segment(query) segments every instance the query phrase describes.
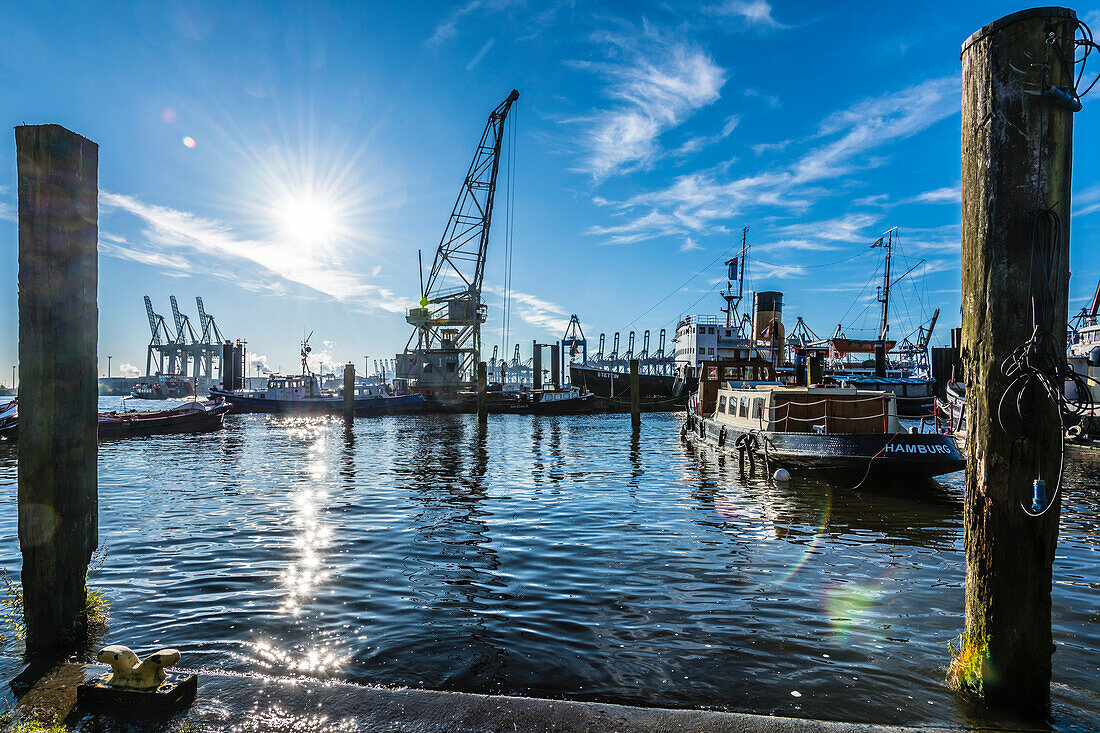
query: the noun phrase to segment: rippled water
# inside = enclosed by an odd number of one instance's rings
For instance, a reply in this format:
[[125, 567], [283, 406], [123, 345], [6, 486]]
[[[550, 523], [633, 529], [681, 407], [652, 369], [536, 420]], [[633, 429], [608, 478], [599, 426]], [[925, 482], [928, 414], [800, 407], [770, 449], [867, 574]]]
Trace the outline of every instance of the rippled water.
[[[942, 685], [951, 641], [964, 623], [960, 473], [915, 493], [851, 492], [804, 480], [781, 486], [738, 477], [737, 466], [700, 457], [679, 440], [677, 415], [646, 415], [640, 433], [632, 435], [628, 416], [544, 417], [492, 416], [484, 433], [471, 415], [359, 418], [349, 434], [339, 419], [230, 416], [223, 433], [122, 440], [100, 446], [100, 537], [109, 554], [91, 582], [106, 590], [112, 605], [108, 640], [146, 649], [165, 643], [183, 648], [188, 666], [336, 678], [365, 683], [910, 724], [1003, 721], [968, 708]], [[1099, 500], [1094, 476], [1079, 468], [1070, 473], [1055, 572], [1055, 728], [1090, 731], [1100, 714]], [[0, 515], [0, 565], [17, 570], [14, 449], [0, 445], [4, 510]]]

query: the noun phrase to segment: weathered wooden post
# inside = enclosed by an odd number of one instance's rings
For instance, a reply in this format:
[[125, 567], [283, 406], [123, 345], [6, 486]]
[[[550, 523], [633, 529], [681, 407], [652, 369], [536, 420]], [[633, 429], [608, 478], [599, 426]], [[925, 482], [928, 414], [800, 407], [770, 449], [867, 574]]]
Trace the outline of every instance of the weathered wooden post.
[[630, 374], [630, 401], [631, 409], [632, 423], [636, 428], [640, 423], [640, 390], [639, 363], [639, 359], [631, 359], [629, 364]]
[[[1072, 118], [1071, 94], [1076, 16], [1070, 9], [1040, 8], [1013, 13], [971, 35], [962, 48], [962, 350], [967, 389], [968, 433], [964, 523], [966, 556], [965, 629], [949, 681], [982, 696], [988, 702], [1039, 715], [1049, 706], [1052, 646], [1051, 617], [1052, 565], [1056, 548], [1060, 503], [1057, 494], [1042, 516], [1030, 516], [1035, 479], [1044, 479], [1052, 491], [1059, 480], [1060, 423], [1057, 409], [1035, 385], [1023, 400], [1029, 416], [1001, 427], [997, 407], [1011, 384], [1000, 370], [1012, 352], [1037, 334], [1036, 355], [1057, 361], [1065, 359], [1067, 310]], [[1014, 389], [1007, 401], [1014, 410], [1019, 392]]]
[[23, 560], [22, 577], [27, 654], [57, 655], [72, 651], [81, 641], [86, 630], [86, 577], [88, 561], [98, 542], [97, 453], [97, 286], [98, 144], [56, 125], [16, 126], [19, 223], [18, 282], [20, 387], [18, 459], [18, 533]]
[[355, 368], [353, 363], [349, 362], [345, 365], [343, 379], [344, 383], [343, 396], [343, 415], [346, 423], [352, 423], [354, 418], [355, 392]]
[[477, 369], [477, 413], [479, 422], [483, 422], [487, 421], [487, 366], [485, 362], [478, 362]]

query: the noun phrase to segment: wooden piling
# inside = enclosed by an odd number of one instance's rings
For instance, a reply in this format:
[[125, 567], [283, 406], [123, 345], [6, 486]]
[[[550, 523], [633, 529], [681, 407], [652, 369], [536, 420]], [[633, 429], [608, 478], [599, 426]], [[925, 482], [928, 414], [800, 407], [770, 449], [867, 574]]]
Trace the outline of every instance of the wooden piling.
[[343, 379], [344, 383], [343, 398], [343, 414], [345, 422], [352, 423], [354, 418], [355, 390], [355, 368], [353, 363], [350, 362], [345, 365]]
[[630, 374], [630, 398], [632, 422], [634, 426], [640, 425], [640, 390], [639, 363], [639, 359], [631, 359], [629, 364]]
[[477, 369], [477, 412], [479, 421], [483, 422], [487, 421], [487, 366], [485, 362], [478, 362]]
[[22, 578], [27, 655], [61, 656], [79, 647], [86, 632], [86, 577], [88, 562], [98, 542], [97, 451], [97, 286], [98, 144], [57, 125], [16, 126], [19, 223], [18, 281], [20, 389], [18, 459], [18, 534], [23, 561]]
[[[1067, 312], [1072, 114], [1048, 89], [1072, 84], [1073, 39], [1077, 19], [1072, 10], [1042, 7], [1009, 15], [973, 34], [962, 49], [962, 357], [966, 376], [968, 424], [964, 532], [966, 554], [965, 629], [949, 681], [984, 697], [987, 702], [1041, 716], [1049, 706], [1052, 649], [1051, 616], [1052, 567], [1057, 539], [1060, 497], [1042, 517], [1029, 516], [1033, 479], [1044, 478], [1051, 491], [1059, 480], [1061, 428], [1056, 407], [1035, 388], [1025, 402], [1028, 418], [999, 424], [997, 408], [1011, 383], [1000, 371], [1007, 357], [1030, 338], [1036, 325], [1043, 340], [1037, 348], [1047, 358], [1065, 360]], [[1010, 411], [1016, 407], [1016, 392], [1008, 397]]]

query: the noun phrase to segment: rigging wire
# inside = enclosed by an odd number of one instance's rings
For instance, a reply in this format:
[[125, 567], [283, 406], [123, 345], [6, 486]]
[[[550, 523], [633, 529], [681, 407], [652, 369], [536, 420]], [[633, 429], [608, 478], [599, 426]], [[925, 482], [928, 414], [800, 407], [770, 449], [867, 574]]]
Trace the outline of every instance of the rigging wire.
[[[632, 326], [636, 327], [636, 323], [674, 295], [679, 292], [722, 258], [727, 256], [732, 250], [723, 250], [717, 257], [678, 286], [641, 314], [632, 320], [622, 329], [623, 331]], [[687, 308], [689, 310], [703, 298], [701, 298]], [[708, 294], [712, 293], [714, 288], [712, 287]]]

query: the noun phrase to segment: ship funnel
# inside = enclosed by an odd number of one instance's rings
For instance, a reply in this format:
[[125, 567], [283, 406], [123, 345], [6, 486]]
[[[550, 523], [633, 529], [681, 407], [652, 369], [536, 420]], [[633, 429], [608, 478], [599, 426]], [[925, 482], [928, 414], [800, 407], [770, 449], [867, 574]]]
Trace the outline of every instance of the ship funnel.
[[785, 338], [785, 331], [782, 321], [783, 292], [775, 291], [763, 291], [755, 293], [754, 300], [753, 339], [780, 342]]

